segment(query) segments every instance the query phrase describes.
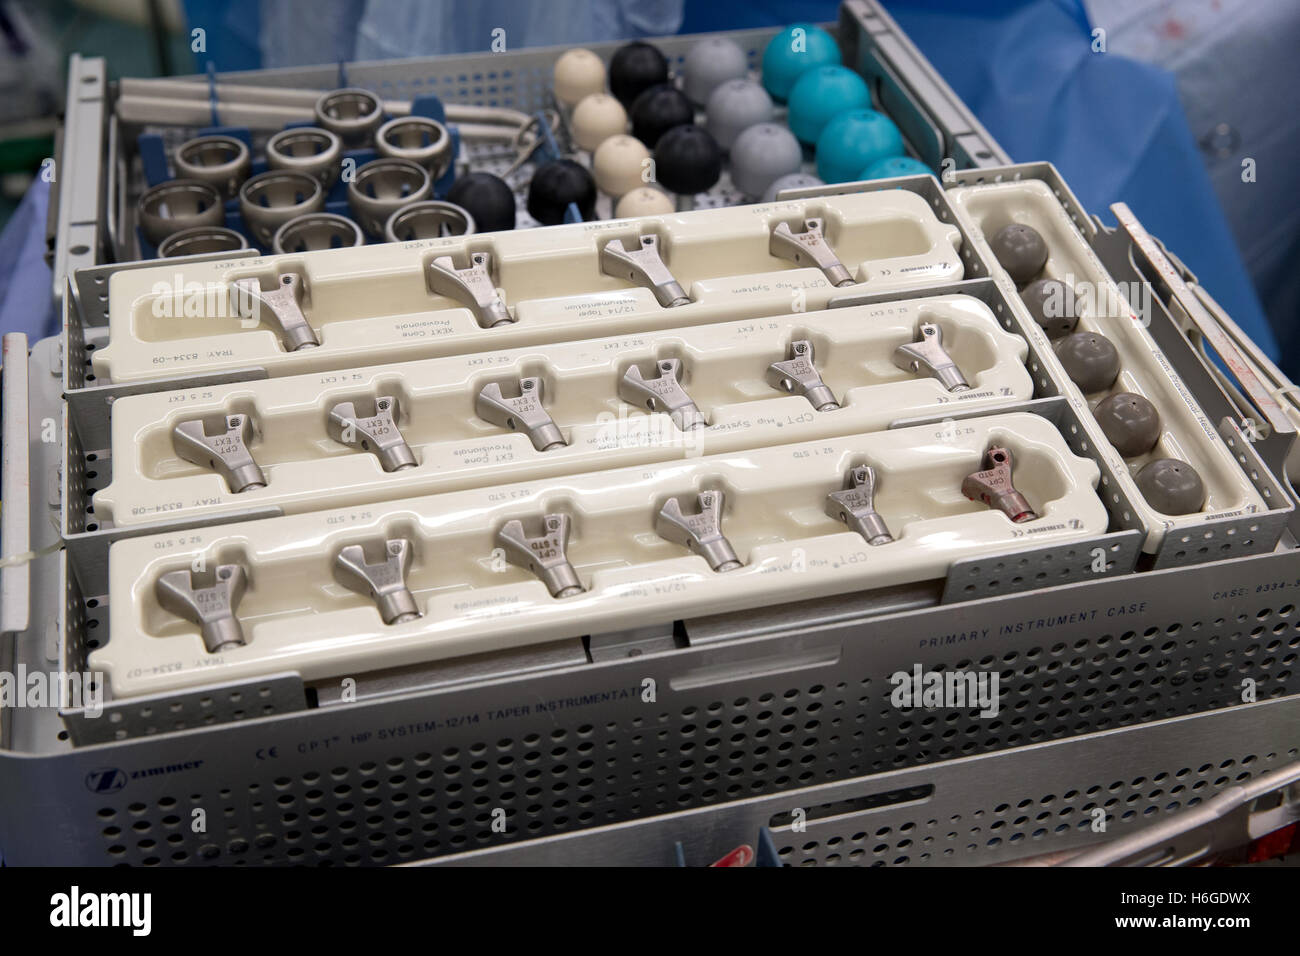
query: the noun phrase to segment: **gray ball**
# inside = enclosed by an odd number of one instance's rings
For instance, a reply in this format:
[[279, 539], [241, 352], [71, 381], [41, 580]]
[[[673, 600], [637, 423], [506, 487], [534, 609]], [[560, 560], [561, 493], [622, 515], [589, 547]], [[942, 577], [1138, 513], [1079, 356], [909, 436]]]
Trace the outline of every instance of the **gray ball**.
[[761, 197], [770, 184], [780, 177], [800, 170], [803, 160], [802, 150], [796, 138], [786, 127], [772, 123], [762, 123], [748, 128], [739, 135], [732, 146], [730, 162], [732, 180], [737, 189], [753, 200]]
[[1120, 392], [1106, 398], [1096, 406], [1093, 413], [1105, 436], [1124, 458], [1131, 458], [1147, 453], [1155, 446], [1161, 431], [1159, 414], [1154, 405], [1142, 395], [1129, 392]]
[[724, 151], [730, 149], [741, 132], [754, 125], [771, 121], [774, 114], [773, 101], [765, 89], [757, 83], [743, 79], [734, 79], [721, 83], [708, 97], [706, 111], [706, 127]]
[[1182, 515], [1200, 511], [1205, 501], [1205, 490], [1201, 477], [1191, 465], [1180, 460], [1164, 458], [1155, 460], [1143, 467], [1136, 477], [1137, 487], [1152, 507], [1160, 513], [1170, 515]]
[[1054, 348], [1057, 356], [1070, 379], [1087, 395], [1106, 390], [1116, 381], [1120, 368], [1120, 361], [1117, 349], [1105, 336], [1094, 332], [1076, 332], [1057, 342]]
[[733, 41], [719, 37], [702, 40], [693, 45], [686, 55], [682, 64], [683, 91], [692, 102], [698, 105], [705, 104], [714, 90], [721, 84], [729, 80], [746, 78], [748, 71], [748, 62], [745, 52]]
[[798, 172], [782, 176], [769, 185], [762, 195], [761, 202], [768, 203], [776, 201], [777, 194], [788, 189], [799, 189], [826, 185], [823, 181], [817, 177], [806, 173]]
[[1021, 291], [1021, 298], [1031, 315], [1051, 339], [1057, 339], [1073, 332], [1078, 319], [1074, 290], [1061, 281], [1053, 279], [1040, 279], [1032, 282]]
[[991, 238], [990, 245], [997, 260], [1018, 286], [1030, 282], [1041, 270], [1048, 259], [1048, 248], [1040, 233], [1028, 225], [1013, 223], [1002, 228]]

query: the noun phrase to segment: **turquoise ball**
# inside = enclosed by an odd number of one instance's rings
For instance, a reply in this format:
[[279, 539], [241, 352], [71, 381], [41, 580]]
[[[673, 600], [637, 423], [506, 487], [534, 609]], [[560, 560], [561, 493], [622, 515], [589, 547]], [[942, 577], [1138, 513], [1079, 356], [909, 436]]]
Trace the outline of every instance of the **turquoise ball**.
[[933, 171], [929, 167], [917, 160], [906, 156], [895, 156], [876, 161], [859, 173], [856, 179], [878, 179], [917, 175], [933, 175]]
[[816, 158], [818, 174], [827, 184], [854, 180], [862, 169], [881, 160], [902, 156], [904, 149], [902, 137], [897, 127], [888, 117], [872, 109], [855, 109], [835, 115], [825, 126], [816, 142]]
[[838, 64], [842, 61], [840, 51], [833, 37], [823, 29], [810, 24], [803, 23], [793, 25], [780, 32], [769, 42], [763, 54], [761, 67], [762, 83], [772, 97], [780, 102], [785, 102], [798, 78], [809, 69], [817, 66]]
[[866, 83], [857, 73], [843, 66], [831, 65], [812, 68], [805, 72], [795, 84], [789, 95], [788, 125], [797, 138], [806, 145], [813, 146], [828, 123], [839, 114], [870, 106], [870, 96]]

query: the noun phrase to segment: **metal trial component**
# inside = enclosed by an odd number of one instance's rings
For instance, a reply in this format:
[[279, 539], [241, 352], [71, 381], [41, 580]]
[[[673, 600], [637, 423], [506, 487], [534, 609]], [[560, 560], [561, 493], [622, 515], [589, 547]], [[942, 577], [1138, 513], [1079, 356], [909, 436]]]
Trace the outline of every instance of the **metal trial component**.
[[447, 129], [443, 124], [424, 116], [412, 115], [392, 119], [380, 126], [375, 136], [376, 151], [382, 156], [410, 160], [428, 169], [433, 179], [437, 181], [445, 172], [452, 159], [452, 139]]
[[469, 211], [453, 203], [436, 200], [424, 200], [405, 205], [390, 216], [385, 225], [385, 240], [391, 242], [402, 242], [456, 235], [469, 235], [477, 232], [477, 224]]
[[178, 178], [197, 180], [214, 186], [228, 199], [236, 196], [241, 185], [251, 174], [251, 156], [248, 146], [241, 140], [233, 136], [214, 135], [198, 137], [185, 142], [178, 147], [173, 155], [173, 162]]
[[385, 472], [393, 472], [415, 467], [417, 463], [413, 453], [398, 428], [399, 404], [396, 396], [384, 395], [374, 399], [362, 399], [337, 403], [330, 409], [327, 426], [330, 436], [340, 443], [376, 454]]
[[721, 530], [721, 517], [726, 495], [720, 491], [706, 491], [697, 495], [698, 514], [684, 514], [679, 497], [668, 498], [657, 514], [655, 528], [657, 534], [667, 540], [686, 547], [707, 560], [714, 572], [727, 572], [744, 566]]
[[645, 407], [652, 412], [666, 412], [678, 428], [683, 431], [708, 427], [705, 418], [681, 384], [683, 366], [680, 358], [661, 359], [655, 363], [656, 377], [645, 378], [639, 366], [633, 365], [626, 370], [618, 385], [618, 394], [621, 399], [631, 404]]
[[544, 384], [540, 376], [518, 379], [518, 395], [511, 397], [504, 395], [500, 383], [490, 383], [482, 388], [476, 397], [475, 408], [479, 417], [497, 426], [526, 433], [537, 450], [543, 452], [566, 446], [566, 441], [544, 406]]
[[800, 266], [811, 264], [821, 269], [829, 282], [837, 288], [853, 284], [855, 280], [830, 247], [824, 235], [822, 218], [805, 218], [802, 224], [802, 231], [795, 233], [788, 222], [779, 223], [772, 231], [769, 244], [770, 255], [791, 261]]
[[157, 251], [160, 258], [178, 257], [208, 253], [242, 250], [248, 247], [247, 241], [241, 233], [228, 228], [217, 226], [199, 226], [170, 235], [159, 244]]
[[253, 458], [248, 448], [253, 432], [250, 417], [242, 414], [209, 416], [177, 423], [172, 432], [173, 448], [178, 456], [187, 461], [216, 471], [225, 479], [232, 492], [238, 493], [266, 486], [266, 480], [260, 467]]
[[366, 241], [361, 229], [352, 219], [333, 213], [321, 212], [307, 214], [288, 221], [278, 228], [272, 240], [272, 251], [278, 255], [334, 248], [345, 248], [363, 246]]
[[280, 273], [273, 288], [263, 290], [261, 282], [257, 277], [237, 278], [232, 284], [231, 295], [236, 314], [267, 322], [278, 329], [285, 349], [291, 351], [320, 346], [313, 329], [306, 319], [301, 305], [305, 290], [304, 278], [297, 273]]
[[277, 229], [288, 221], [310, 213], [320, 212], [325, 209], [326, 193], [320, 180], [306, 173], [288, 169], [272, 169], [251, 177], [239, 189], [239, 209], [245, 225], [263, 249], [271, 247]]
[[325, 93], [318, 98], [315, 105], [315, 116], [317, 125], [340, 137], [346, 145], [357, 145], [367, 140], [383, 121], [384, 105], [378, 97], [365, 89], [345, 88]]
[[409, 539], [393, 538], [381, 541], [370, 541], [343, 547], [336, 556], [333, 566], [334, 575], [339, 584], [355, 592], [366, 595], [376, 601], [381, 617], [386, 625], [396, 625], [415, 620], [421, 617], [416, 601], [406, 585], [406, 575], [412, 562], [412, 545]]
[[864, 538], [869, 545], [876, 546], [891, 543], [894, 539], [883, 518], [875, 509], [874, 500], [877, 478], [875, 470], [869, 466], [861, 466], [850, 469], [845, 475], [845, 489], [829, 493], [825, 506], [827, 515], [845, 523]]
[[902, 370], [935, 378], [950, 392], [959, 392], [969, 390], [970, 386], [961, 371], [943, 347], [943, 337], [941, 328], [933, 322], [923, 322], [918, 326], [916, 342], [901, 344], [893, 354], [893, 363]]
[[570, 520], [567, 514], [549, 513], [542, 517], [540, 534], [529, 535], [520, 520], [510, 520], [497, 532], [496, 545], [502, 548], [509, 563], [528, 569], [546, 585], [553, 598], [564, 598], [583, 593], [585, 589], [565, 554], [570, 532]]
[[807, 340], [796, 340], [790, 344], [787, 360], [770, 363], [765, 376], [769, 384], [788, 393], [804, 395], [818, 412], [836, 410], [840, 407], [831, 389], [824, 384], [814, 364], [815, 353], [812, 343]]
[[268, 167], [272, 169], [302, 172], [318, 180], [327, 191], [339, 177], [342, 154], [342, 143], [338, 136], [328, 130], [312, 127], [291, 127], [275, 134], [268, 139], [265, 150]]
[[396, 212], [410, 203], [432, 198], [433, 181], [427, 168], [409, 160], [386, 157], [367, 162], [357, 170], [347, 189], [349, 209], [353, 216], [372, 237], [383, 240], [386, 221]]
[[514, 322], [504, 300], [495, 286], [493, 255], [487, 252], [470, 253], [467, 265], [458, 266], [453, 256], [439, 256], [428, 262], [426, 277], [430, 292], [456, 300], [470, 309], [481, 327], [492, 328]]
[[213, 653], [245, 644], [245, 638], [235, 612], [245, 592], [247, 580], [244, 568], [237, 564], [223, 564], [210, 571], [177, 570], [161, 575], [154, 592], [160, 607], [198, 626], [207, 651]]
[[224, 226], [224, 207], [221, 195], [216, 187], [202, 181], [178, 179], [164, 182], [142, 193], [137, 203], [137, 219], [146, 239], [156, 247], [170, 235], [200, 226]]
[[1013, 458], [1010, 449], [1000, 446], [991, 446], [985, 453], [982, 470], [970, 474], [962, 482], [961, 491], [968, 499], [980, 501], [1004, 513], [1014, 522], [1018, 523], [1034, 520], [1038, 517], [1025, 497], [1015, 489], [1012, 482], [1013, 468]]
[[602, 246], [600, 261], [602, 272], [613, 277], [625, 279], [651, 290], [662, 307], [672, 307], [690, 304], [690, 299], [664, 263], [659, 250], [659, 238], [654, 235], [646, 235], [634, 240], [614, 239]]

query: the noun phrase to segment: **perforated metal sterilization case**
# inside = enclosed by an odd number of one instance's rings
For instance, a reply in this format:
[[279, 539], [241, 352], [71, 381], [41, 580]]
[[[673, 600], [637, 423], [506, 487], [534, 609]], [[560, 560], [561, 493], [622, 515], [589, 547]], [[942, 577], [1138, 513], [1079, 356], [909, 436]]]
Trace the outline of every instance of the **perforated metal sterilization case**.
[[[1297, 594], [1300, 584], [1293, 497], [1282, 466], [1295, 433], [1280, 412], [1244, 409], [1226, 394], [1180, 328], [1187, 274], [1173, 267], [1130, 216], [1108, 231], [1087, 216], [1050, 166], [1005, 166], [1005, 157], [875, 3], [853, 0], [843, 6], [840, 35], [923, 159], [955, 158], [959, 172], [941, 182], [928, 177], [829, 188], [788, 198], [902, 188], [960, 235], [961, 279], [831, 299], [829, 313], [933, 297], [970, 296], [1024, 343], [1033, 397], [1010, 400], [997, 412], [1037, 414], [1057, 430], [1075, 455], [1095, 462], [1111, 527], [1087, 539], [954, 562], [944, 578], [607, 633], [578, 633], [525, 648], [359, 674], [352, 694], [292, 672], [108, 702], [100, 717], [74, 707], [6, 708], [0, 757], [0, 848], [6, 861], [118, 864], [484, 862], [707, 864], [766, 828], [783, 863], [979, 864], [1064, 852], [1126, 834], [1298, 757]], [[77, 211], [61, 206], [59, 240], [70, 281], [63, 341], [5, 339], [4, 553], [37, 555], [0, 569], [2, 668], [82, 670], [94, 649], [111, 641], [108, 554], [113, 541], [159, 535], [180, 542], [196, 529], [275, 516], [275, 506], [121, 526], [94, 513], [94, 493], [114, 480], [113, 403], [185, 384], [88, 380], [93, 352], [107, 342], [108, 277], [151, 264], [105, 261], [119, 224]], [[1086, 414], [946, 190], [1016, 180], [1044, 185], [1115, 282], [1149, 282], [1154, 293], [1149, 334], [1266, 506], [1166, 534], [1153, 550], [1113, 460], [1098, 451]], [[436, 77], [436, 91], [529, 109], [555, 54], [529, 51], [489, 59], [512, 74], [493, 95], [473, 93], [471, 59], [349, 67], [350, 78], [370, 85]], [[1004, 690], [1000, 715], [988, 720], [973, 710], [907, 711], [888, 706], [890, 675], [915, 668], [998, 673]], [[335, 68], [248, 77], [243, 80], [329, 88], [338, 81]], [[253, 367], [218, 374], [201, 385], [261, 380], [266, 374]], [[990, 413], [975, 409], [894, 421], [906, 427]], [[107, 179], [120, 197], [123, 171], [114, 145]], [[106, 94], [101, 77], [83, 85], [82, 106]], [[676, 37], [664, 49], [678, 57], [692, 40]], [[771, 33], [736, 36], [756, 50]], [[121, 137], [107, 121], [98, 136]]]

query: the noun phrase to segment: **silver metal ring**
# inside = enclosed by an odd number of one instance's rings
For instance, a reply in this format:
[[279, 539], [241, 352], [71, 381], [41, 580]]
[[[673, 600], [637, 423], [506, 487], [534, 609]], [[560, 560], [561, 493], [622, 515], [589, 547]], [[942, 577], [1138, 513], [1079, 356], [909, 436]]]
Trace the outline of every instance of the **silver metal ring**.
[[323, 94], [314, 105], [317, 124], [340, 137], [346, 145], [356, 145], [368, 140], [383, 121], [383, 104], [375, 94], [363, 89], [345, 88]]
[[281, 225], [275, 234], [272, 246], [273, 252], [278, 255], [334, 248], [344, 248], [364, 245], [366, 240], [359, 226], [349, 218], [331, 213], [312, 213], [291, 220]]
[[243, 182], [249, 177], [251, 170], [251, 156], [249, 148], [242, 140], [232, 136], [215, 135], [200, 137], [186, 141], [173, 154], [173, 164], [178, 178], [197, 180], [211, 184], [223, 193], [223, 198], [234, 198]]
[[239, 207], [247, 229], [264, 248], [271, 248], [276, 230], [284, 223], [305, 214], [323, 211], [325, 201], [324, 189], [318, 180], [304, 173], [286, 170], [272, 170], [253, 177], [246, 181], [239, 193]]
[[402, 242], [456, 235], [470, 235], [477, 231], [474, 219], [467, 210], [455, 204], [443, 201], [428, 200], [411, 203], [395, 211], [388, 219], [385, 226], [385, 240], [391, 242]]
[[224, 205], [220, 192], [210, 184], [195, 180], [174, 179], [155, 186], [140, 196], [137, 205], [138, 222], [147, 240], [155, 246], [172, 234], [198, 226], [219, 226], [224, 224]]
[[348, 188], [349, 207], [355, 220], [372, 236], [382, 241], [386, 222], [392, 214], [410, 203], [426, 199], [432, 194], [432, 180], [427, 169], [409, 160], [382, 158], [365, 164], [359, 168]]
[[325, 129], [313, 127], [301, 127], [283, 130], [270, 137], [266, 145], [267, 162], [270, 169], [282, 169], [306, 173], [319, 180], [327, 191], [338, 179], [342, 154], [342, 142], [336, 134]]
[[410, 160], [428, 169], [435, 182], [445, 173], [452, 158], [452, 138], [444, 125], [432, 119], [421, 116], [407, 116], [389, 120], [378, 129], [375, 136], [375, 148], [381, 156]]
[[217, 226], [201, 226], [180, 231], [169, 236], [160, 243], [157, 250], [160, 258], [169, 258], [225, 251], [233, 251], [248, 248], [247, 240], [239, 231]]

